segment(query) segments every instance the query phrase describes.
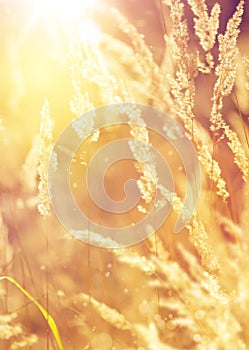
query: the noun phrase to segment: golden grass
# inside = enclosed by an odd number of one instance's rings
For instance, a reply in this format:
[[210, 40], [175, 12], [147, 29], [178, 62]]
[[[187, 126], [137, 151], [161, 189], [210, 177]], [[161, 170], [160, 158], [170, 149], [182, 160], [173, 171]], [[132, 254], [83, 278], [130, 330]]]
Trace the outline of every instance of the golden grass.
[[[168, 0], [161, 2], [155, 15], [164, 20], [167, 33], [161, 33], [164, 49], [147, 45], [147, 36], [142, 35], [137, 27], [118, 10], [104, 11], [96, 20], [108, 33], [101, 33], [98, 42], [89, 42], [67, 32], [63, 38], [68, 48], [67, 56], [50, 32], [45, 34], [37, 30], [43, 55], [40, 62], [41, 53], [33, 37], [28, 38], [39, 51], [34, 59], [45, 65], [38, 69], [24, 62], [34, 62], [25, 55], [20, 62], [11, 61], [16, 73], [10, 79], [7, 100], [1, 99], [3, 114], [0, 119], [0, 152], [2, 163], [0, 186], [0, 272], [0, 350], [30, 349], [105, 350], [168, 350], [172, 349], [211, 350], [244, 350], [249, 347], [248, 314], [249, 301], [248, 176], [249, 135], [248, 120], [249, 106], [248, 102], [249, 66], [248, 52], [240, 37], [249, 40], [243, 24], [243, 13], [247, 10], [248, 2], [241, 0], [225, 23], [225, 2], [215, 3], [211, 8], [205, 0]], [[48, 162], [55, 139], [70, 122], [78, 136], [84, 138], [94, 130], [94, 112], [79, 120], [73, 119], [97, 107], [119, 102], [135, 102], [159, 108], [181, 124], [196, 148], [202, 171], [202, 186], [198, 206], [191, 220], [178, 236], [173, 233], [176, 220], [182, 208], [186, 189], [186, 181], [181, 162], [173, 149], [148, 129], [138, 109], [126, 111], [129, 121], [129, 128], [111, 127], [99, 130], [83, 143], [73, 159], [72, 168], [77, 172], [71, 186], [80, 208], [98, 223], [107, 223], [113, 227], [134, 223], [146, 215], [155, 196], [156, 165], [148, 145], [156, 147], [168, 161], [174, 175], [175, 194], [159, 185], [163, 200], [171, 204], [172, 210], [166, 221], [154, 235], [134, 247], [120, 249], [116, 241], [85, 228], [74, 232], [74, 237], [64, 232], [51, 209], [48, 194]], [[130, 147], [137, 163], [115, 172], [115, 166], [106, 172], [106, 184], [111, 197], [123, 199], [123, 179], [136, 178], [142, 194], [137, 207], [124, 215], [110, 215], [94, 206], [84, 185], [77, 187], [85, 176], [91, 156], [106, 143], [124, 137], [131, 137]], [[92, 235], [92, 243], [113, 244], [113, 250], [93, 247], [74, 238], [79, 238], [85, 242]], [[15, 52], [22, 55], [22, 45], [28, 45], [23, 38], [20, 47], [7, 46], [6, 62]], [[45, 85], [39, 91], [31, 78], [34, 74]], [[10, 282], [24, 295], [25, 299], [8, 286], [4, 281]], [[155, 29], [146, 24], [143, 29], [149, 35]], [[36, 307], [43, 316], [45, 324], [36, 313]], [[50, 327], [53, 337], [49, 337], [46, 326]], [[143, 149], [136, 141], [145, 142]], [[43, 53], [49, 51], [49, 58]]]

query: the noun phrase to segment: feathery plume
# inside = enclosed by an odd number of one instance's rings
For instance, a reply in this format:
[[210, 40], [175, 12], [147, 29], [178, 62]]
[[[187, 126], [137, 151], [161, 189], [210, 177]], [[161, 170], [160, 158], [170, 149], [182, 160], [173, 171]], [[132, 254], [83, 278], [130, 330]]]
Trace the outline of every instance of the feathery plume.
[[221, 11], [219, 3], [215, 3], [213, 7], [209, 16], [208, 12], [208, 8], [206, 4], [205, 0], [187, 0], [195, 16], [194, 19], [194, 27], [196, 36], [199, 38], [200, 44], [205, 52], [209, 52], [213, 47], [215, 43], [218, 31], [219, 25], [219, 16]]
[[228, 140], [228, 144], [234, 156], [234, 161], [235, 163], [241, 171], [244, 181], [247, 181], [249, 170], [248, 160], [245, 152], [237, 135], [230, 127], [222, 117], [223, 98], [231, 94], [235, 81], [237, 65], [236, 58], [238, 54], [237, 39], [240, 32], [239, 26], [240, 26], [244, 9], [244, 0], [241, 0], [238, 5], [234, 14], [230, 20], [228, 21], [225, 34], [221, 34], [218, 36], [219, 46], [219, 63], [215, 71], [218, 78], [217, 79], [214, 87], [212, 100], [213, 102], [211, 113], [211, 119], [210, 117], [211, 124], [210, 128], [213, 133], [216, 142], [220, 141], [225, 135]]
[[48, 166], [51, 153], [52, 149], [52, 127], [53, 123], [50, 117], [49, 103], [45, 99], [41, 112], [40, 135], [40, 145], [39, 154], [38, 173], [39, 177], [38, 192], [38, 209], [39, 213], [43, 216], [50, 216], [50, 201], [48, 191]]
[[[134, 332], [133, 327], [123, 314], [119, 313], [117, 310], [110, 307], [105, 304], [98, 301], [92, 297], [91, 298], [90, 305], [94, 308], [99, 315], [107, 322], [114, 327], [118, 329], [132, 331], [130, 332]], [[78, 296], [81, 300], [85, 302], [89, 302], [89, 295], [82, 293], [81, 292]]]
[[[171, 3], [170, 14], [173, 26], [172, 32], [170, 36], [165, 36], [166, 42], [168, 44], [172, 59], [175, 65], [175, 78], [170, 74], [166, 75], [170, 86], [170, 90], [173, 97], [173, 110], [179, 118], [183, 121], [186, 132], [196, 145], [196, 146], [200, 161], [208, 175], [216, 184], [217, 188], [217, 194], [222, 196], [225, 201], [230, 195], [226, 189], [226, 184], [221, 175], [221, 171], [218, 163], [213, 160], [209, 147], [203, 143], [201, 133], [193, 111], [195, 98], [195, 92], [194, 73], [197, 68], [197, 64], [198, 62], [192, 54], [188, 53], [188, 45], [189, 37], [187, 23], [184, 14], [184, 5], [178, 0]], [[212, 164], [215, 164], [215, 170], [212, 169]]]

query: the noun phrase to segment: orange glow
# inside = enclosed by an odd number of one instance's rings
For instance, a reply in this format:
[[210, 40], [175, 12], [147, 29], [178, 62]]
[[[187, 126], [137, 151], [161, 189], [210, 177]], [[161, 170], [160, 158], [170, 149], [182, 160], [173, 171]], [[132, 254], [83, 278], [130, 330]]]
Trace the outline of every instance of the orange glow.
[[[0, 0], [0, 75], [1, 79], [0, 92], [0, 350], [28, 349], [33, 350], [161, 350], [249, 349], [248, 309], [249, 305], [249, 95], [249, 0], [245, 2], [245, 11], [242, 19], [243, 0], [218, 2], [205, 0]], [[189, 217], [189, 208], [183, 204], [188, 189], [187, 205], [199, 199], [195, 214], [185, 228], [177, 235], [175, 228], [181, 212], [184, 220]], [[196, 175], [197, 159], [202, 163], [200, 197], [194, 193], [199, 181]], [[197, 156], [194, 163], [186, 142], [191, 140]], [[79, 211], [88, 219], [82, 224], [73, 213]], [[169, 209], [161, 226], [161, 210], [164, 206]], [[149, 111], [145, 106], [158, 110], [162, 120]], [[136, 224], [146, 219], [152, 213], [150, 220], [141, 228]], [[126, 148], [119, 141], [129, 140]], [[60, 136], [69, 129], [66, 139]], [[181, 153], [176, 147], [180, 139]], [[240, 11], [234, 9], [240, 1]]]

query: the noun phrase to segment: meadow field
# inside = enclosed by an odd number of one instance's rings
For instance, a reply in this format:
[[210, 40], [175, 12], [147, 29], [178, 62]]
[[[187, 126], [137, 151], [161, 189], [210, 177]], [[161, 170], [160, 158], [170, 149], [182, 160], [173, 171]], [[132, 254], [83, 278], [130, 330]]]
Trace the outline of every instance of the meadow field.
[[[43, 0], [0, 0], [0, 78], [0, 350], [30, 349], [45, 350], [244, 350], [249, 349], [248, 309], [249, 305], [249, 170], [248, 164], [249, 148], [249, 1], [177, 0], [134, 1], [116, 0]], [[110, 166], [104, 175], [103, 185], [109, 197], [118, 203], [125, 198], [125, 183], [130, 179], [135, 179], [141, 195], [135, 206], [125, 212], [108, 212], [98, 207], [91, 198], [85, 181], [91, 160], [106, 144], [113, 142], [113, 155], [117, 150], [117, 141], [129, 138], [133, 160], [121, 159]], [[88, 227], [70, 233], [63, 225], [72, 214], [67, 206], [67, 199], [62, 185], [57, 198], [64, 216], [58, 219], [49, 195], [51, 172], [60, 165], [54, 148], [58, 138], [69, 125], [83, 142], [74, 154], [64, 145], [60, 151], [71, 158], [68, 183], [77, 204], [89, 219]], [[160, 111], [182, 128], [186, 142], [192, 145], [200, 165], [201, 183], [199, 190], [193, 174], [186, 176], [191, 160], [187, 149], [181, 154], [164, 138], [149, 127], [140, 110], [141, 105]], [[140, 240], [134, 239], [134, 244], [119, 244], [91, 227], [120, 230], [124, 227], [135, 227], [153, 208], [170, 207], [170, 212], [157, 230]], [[127, 106], [120, 110], [130, 120], [125, 124], [105, 126], [111, 114], [103, 116], [103, 127], [95, 126], [95, 109], [106, 106]], [[150, 149], [158, 150], [171, 170], [174, 183], [174, 192], [157, 181], [158, 167]], [[192, 188], [199, 203], [191, 206], [191, 217], [178, 234], [173, 231], [184, 207], [187, 189]], [[179, 130], [165, 126], [168, 139], [178, 142]], [[103, 169], [97, 165], [93, 175], [98, 175]], [[160, 204], [156, 198], [157, 189], [161, 194]]]

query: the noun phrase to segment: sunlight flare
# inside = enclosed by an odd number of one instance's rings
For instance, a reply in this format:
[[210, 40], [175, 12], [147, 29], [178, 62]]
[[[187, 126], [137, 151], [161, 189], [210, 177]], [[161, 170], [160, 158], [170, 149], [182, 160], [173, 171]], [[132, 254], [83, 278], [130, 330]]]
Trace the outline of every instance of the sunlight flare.
[[35, 4], [36, 13], [37, 13], [39, 17], [50, 15], [54, 16], [66, 23], [72, 22], [78, 18], [83, 16], [84, 17], [89, 10], [90, 12], [92, 8], [96, 7], [97, 0], [70, 0], [72, 1], [66, 0], [46, 0], [42, 1], [38, 0], [34, 0]]

